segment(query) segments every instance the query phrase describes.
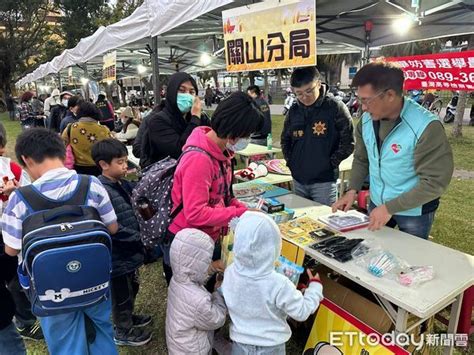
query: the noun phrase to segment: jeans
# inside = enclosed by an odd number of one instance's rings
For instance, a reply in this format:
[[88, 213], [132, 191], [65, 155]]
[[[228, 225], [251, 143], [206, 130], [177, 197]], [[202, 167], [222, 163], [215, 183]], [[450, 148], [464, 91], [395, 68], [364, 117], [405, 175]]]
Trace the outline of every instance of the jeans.
[[232, 346], [232, 355], [286, 355], [286, 350], [285, 343], [275, 346], [271, 346], [267, 347], [263, 346], [258, 346], [245, 344], [234, 342]]
[[0, 330], [0, 355], [26, 355], [25, 345], [21, 337], [18, 333], [12, 322], [5, 328]]
[[299, 183], [298, 181], [294, 180], [294, 191], [296, 195], [309, 199], [313, 200], [313, 201], [324, 205], [331, 206], [336, 200], [336, 182], [331, 182], [308, 184], [309, 185]]
[[135, 271], [130, 273], [112, 278], [111, 280], [112, 310], [113, 320], [117, 331], [128, 332], [133, 326], [133, 322], [132, 317], [136, 296], [139, 290], [138, 271]]
[[[63, 314], [40, 318], [41, 325], [49, 351], [51, 355], [79, 355], [83, 354], [96, 355], [100, 355], [104, 354], [111, 355], [116, 355], [118, 354], [113, 337], [113, 327], [110, 319], [111, 311], [111, 300], [108, 299], [100, 303], [78, 311], [74, 311]], [[95, 330], [95, 339], [90, 344], [87, 339], [85, 317], [86, 315], [91, 321]]]
[[[423, 214], [419, 216], [411, 216], [393, 215], [392, 217], [386, 225], [387, 227], [394, 228], [397, 226], [400, 231], [419, 237], [424, 239], [428, 239], [431, 229], [432, 225], [434, 221], [435, 211], [429, 213]], [[369, 210], [369, 214], [376, 207], [374, 203], [370, 202]]]
[[16, 111], [9, 111], [9, 116], [10, 120], [15, 120], [16, 117], [15, 112]]

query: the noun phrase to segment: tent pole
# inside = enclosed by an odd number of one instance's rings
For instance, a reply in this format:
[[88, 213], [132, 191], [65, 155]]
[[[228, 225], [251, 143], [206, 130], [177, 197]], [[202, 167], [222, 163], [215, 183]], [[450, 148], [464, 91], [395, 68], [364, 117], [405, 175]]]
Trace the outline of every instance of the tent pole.
[[61, 74], [62, 73], [58, 72], [58, 80], [59, 90], [62, 91], [62, 85]]
[[159, 37], [155, 36], [151, 38], [152, 46], [151, 60], [152, 64], [153, 80], [154, 103], [154, 105], [158, 105], [159, 104], [161, 99], [160, 94], [159, 70], [158, 49], [158, 38]]
[[[85, 85], [84, 83], [83, 85], [85, 96], [85, 100], [88, 102], [90, 98], [89, 89], [88, 81]], [[84, 76], [87, 80], [88, 78], [88, 74], [87, 63], [84, 63], [84, 70], [83, 68], [84, 74]]]
[[365, 32], [365, 40], [364, 59], [364, 64], [368, 64], [370, 60], [370, 49], [371, 37], [371, 33], [373, 29], [373, 22], [369, 20], [368, 20], [364, 22]]

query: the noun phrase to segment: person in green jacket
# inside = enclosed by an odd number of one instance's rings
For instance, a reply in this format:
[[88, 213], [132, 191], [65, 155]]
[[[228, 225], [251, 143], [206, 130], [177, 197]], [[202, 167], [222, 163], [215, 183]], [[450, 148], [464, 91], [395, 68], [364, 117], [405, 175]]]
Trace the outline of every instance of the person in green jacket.
[[333, 211], [340, 209], [347, 211], [352, 205], [368, 175], [370, 179], [370, 219], [369, 230], [377, 230], [386, 225], [393, 228], [397, 226], [400, 230], [425, 239], [428, 238], [441, 195], [445, 192], [450, 182], [454, 168], [452, 151], [442, 124], [434, 115], [410, 99], [403, 96], [404, 75], [402, 69], [390, 63], [382, 62], [373, 62], [360, 69], [353, 80], [352, 85], [357, 88], [358, 96], [364, 113], [356, 129], [356, 142], [354, 158], [348, 192], [333, 205]]

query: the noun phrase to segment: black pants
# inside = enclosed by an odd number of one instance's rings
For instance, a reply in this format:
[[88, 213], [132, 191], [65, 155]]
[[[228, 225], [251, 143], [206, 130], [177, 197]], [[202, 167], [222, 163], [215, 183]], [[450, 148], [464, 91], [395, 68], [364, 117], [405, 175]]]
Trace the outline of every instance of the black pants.
[[20, 328], [26, 327], [31, 325], [36, 322], [36, 317], [32, 314], [31, 309], [31, 304], [28, 299], [23, 289], [20, 284], [18, 279], [18, 275], [14, 274], [16, 275], [9, 281], [7, 286], [14, 301], [15, 305], [15, 316], [16, 326]]
[[78, 174], [90, 175], [95, 176], [97, 176], [101, 175], [101, 169], [96, 166], [84, 166], [74, 165], [74, 171], [75, 169]]
[[112, 313], [114, 324], [118, 331], [128, 332], [132, 328], [133, 324], [132, 315], [133, 313], [136, 296], [139, 290], [138, 270], [135, 271], [127, 274], [112, 278], [111, 281], [112, 307]]

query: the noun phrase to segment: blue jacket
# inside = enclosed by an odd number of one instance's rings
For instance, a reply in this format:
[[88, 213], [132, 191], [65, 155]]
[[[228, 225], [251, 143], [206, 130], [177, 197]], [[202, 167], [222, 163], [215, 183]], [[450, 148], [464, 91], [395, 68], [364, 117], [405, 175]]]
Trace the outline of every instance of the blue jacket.
[[78, 121], [78, 119], [71, 111], [67, 111], [66, 115], [64, 117], [61, 121], [60, 126], [60, 133], [62, 134], [64, 130], [70, 123], [74, 123]]
[[[365, 113], [362, 117], [362, 134], [369, 161], [370, 189], [371, 200], [377, 206], [384, 204], [413, 189], [420, 182], [415, 170], [414, 157], [415, 149], [419, 139], [428, 125], [437, 118], [432, 114], [410, 99], [406, 98], [397, 124], [387, 136], [380, 146], [378, 140], [378, 121], [372, 121], [370, 113]], [[398, 215], [411, 216], [418, 216], [422, 214], [423, 206], [398, 213]]]

